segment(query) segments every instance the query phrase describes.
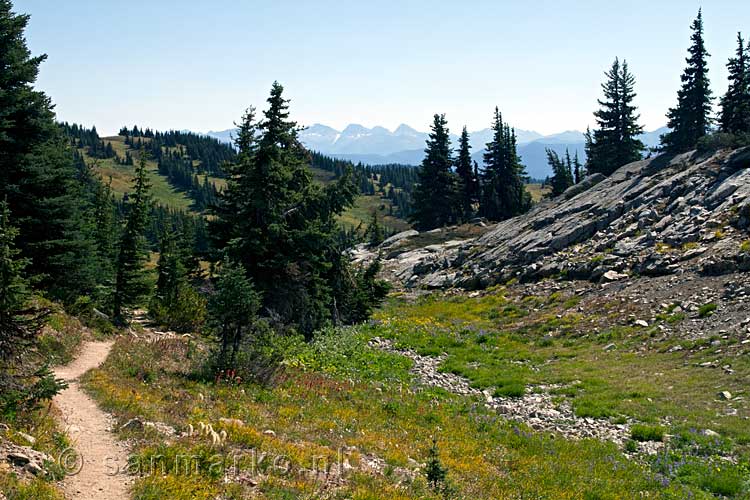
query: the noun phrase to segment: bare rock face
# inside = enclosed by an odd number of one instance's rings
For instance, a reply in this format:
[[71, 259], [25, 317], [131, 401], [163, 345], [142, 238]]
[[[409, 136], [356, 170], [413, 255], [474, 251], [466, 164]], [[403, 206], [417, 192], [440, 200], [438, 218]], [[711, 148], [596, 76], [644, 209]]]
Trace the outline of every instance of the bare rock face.
[[381, 248], [370, 250], [369, 258], [379, 255], [384, 259], [385, 276], [408, 288], [482, 288], [515, 278], [524, 281], [556, 276], [607, 282], [625, 279], [630, 275], [663, 276], [691, 270], [708, 276], [750, 270], [750, 253], [743, 241], [750, 239], [746, 229], [750, 226], [750, 147], [733, 151], [724, 150], [711, 154], [688, 153], [671, 158], [663, 155], [625, 165], [608, 178], [594, 176], [555, 199], [542, 201], [528, 213], [497, 224], [479, 237], [416, 247], [408, 243], [418, 237], [412, 232], [399, 234]]

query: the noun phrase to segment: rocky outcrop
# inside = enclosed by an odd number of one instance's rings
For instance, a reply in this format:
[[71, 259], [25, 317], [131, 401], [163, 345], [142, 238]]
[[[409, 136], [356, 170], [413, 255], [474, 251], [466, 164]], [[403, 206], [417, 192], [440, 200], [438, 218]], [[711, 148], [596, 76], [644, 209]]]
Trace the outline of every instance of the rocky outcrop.
[[34, 475], [39, 475], [44, 473], [46, 464], [51, 463], [55, 460], [46, 454], [25, 446], [19, 446], [9, 442], [4, 442], [0, 444], [0, 459], [11, 465], [17, 471], [22, 471]]
[[557, 276], [596, 281], [611, 281], [629, 275], [662, 276], [690, 270], [710, 275], [750, 270], [750, 249], [742, 242], [749, 238], [750, 210], [750, 148], [708, 154], [688, 153], [671, 158], [664, 155], [623, 166], [608, 178], [592, 177], [555, 199], [542, 201], [527, 214], [491, 226], [479, 237], [442, 242], [420, 247], [412, 243], [421, 236], [410, 232], [395, 236], [376, 249], [358, 248], [354, 255], [362, 261], [381, 256], [387, 278], [406, 287], [433, 288], [461, 287], [469, 289], [482, 288], [515, 278], [522, 281]]

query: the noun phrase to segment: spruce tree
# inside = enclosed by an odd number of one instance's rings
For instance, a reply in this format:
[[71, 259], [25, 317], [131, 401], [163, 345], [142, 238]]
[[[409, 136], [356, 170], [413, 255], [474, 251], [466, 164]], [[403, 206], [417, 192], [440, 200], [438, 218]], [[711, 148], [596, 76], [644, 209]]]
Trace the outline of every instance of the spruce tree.
[[73, 156], [68, 149], [68, 142], [55, 120], [52, 103], [44, 93], [34, 89], [40, 66], [47, 56], [31, 57], [23, 34], [30, 17], [14, 14], [10, 0], [0, 0], [0, 116], [0, 199], [6, 199], [19, 229], [16, 245], [30, 261], [28, 273], [35, 276], [35, 285], [48, 289], [53, 297], [71, 301], [80, 292], [93, 287], [92, 272], [89, 261], [85, 257], [94, 247], [87, 233], [84, 200], [77, 179]]
[[576, 184], [580, 183], [583, 179], [583, 168], [579, 158], [578, 152], [576, 151], [573, 162], [573, 167], [574, 183]]
[[20, 252], [15, 246], [15, 240], [19, 232], [11, 223], [10, 212], [7, 202], [3, 200], [0, 204], [0, 417], [6, 420], [11, 419], [21, 411], [35, 408], [40, 401], [50, 399], [66, 386], [61, 381], [57, 381], [46, 365], [40, 365], [38, 353], [35, 353], [36, 341], [45, 323], [45, 319], [49, 311], [38, 309], [30, 304], [31, 294], [28, 280], [23, 274], [29, 260], [19, 256]]
[[524, 169], [517, 154], [517, 145], [514, 131], [508, 125], [503, 122], [501, 113], [496, 106], [492, 125], [493, 135], [493, 140], [486, 145], [486, 151], [484, 155], [484, 167], [481, 177], [481, 193], [480, 214], [491, 220], [504, 220], [528, 211], [531, 205], [531, 198], [525, 187], [527, 179]]
[[370, 223], [368, 225], [365, 233], [365, 237], [369, 245], [373, 247], [378, 245], [384, 241], [385, 235], [382, 227], [379, 221], [377, 211], [373, 208], [371, 215]]
[[236, 369], [236, 358], [242, 341], [246, 334], [254, 328], [257, 321], [257, 315], [261, 305], [261, 298], [252, 283], [246, 275], [246, 271], [241, 264], [225, 259], [222, 263], [215, 281], [215, 293], [211, 295], [208, 303], [209, 319], [210, 324], [218, 339], [220, 346], [218, 356], [219, 369]]
[[254, 110], [250, 109], [244, 116], [235, 142], [238, 152], [235, 162], [228, 167], [228, 185], [214, 211], [215, 217], [210, 223], [213, 241], [219, 257], [225, 255], [244, 266], [249, 277], [262, 295], [265, 310], [284, 323], [292, 325], [308, 336], [316, 329], [330, 322], [335, 310], [334, 270], [342, 249], [338, 245], [339, 227], [335, 217], [353, 203], [357, 190], [350, 167], [335, 183], [322, 188], [313, 182], [309, 154], [299, 141], [296, 123], [289, 119], [288, 102], [283, 96], [283, 86], [274, 82], [263, 121], [256, 123]]
[[161, 238], [159, 258], [157, 262], [157, 273], [156, 290], [149, 307], [151, 316], [159, 323], [167, 326], [177, 331], [194, 331], [200, 328], [205, 318], [205, 301], [190, 284], [186, 264], [190, 260], [185, 248], [180, 248], [179, 242], [184, 244], [184, 236], [176, 235], [167, 228]]
[[148, 259], [148, 249], [146, 239], [144, 235], [148, 223], [151, 206], [150, 185], [147, 174], [146, 154], [142, 152], [135, 174], [133, 193], [128, 196], [126, 207], [128, 211], [125, 226], [121, 235], [116, 266], [115, 287], [113, 301], [113, 312], [116, 322], [124, 323], [124, 308], [136, 306], [150, 293], [150, 282], [145, 265]]
[[549, 166], [552, 168], [553, 174], [550, 183], [552, 189], [550, 193], [551, 196], [558, 196], [574, 184], [574, 180], [572, 170], [572, 162], [568, 151], [566, 149], [566, 157], [563, 161], [554, 150], [547, 148], [546, 152]]
[[459, 182], [457, 210], [462, 220], [465, 221], [472, 217], [477, 194], [476, 191], [476, 179], [474, 175], [473, 166], [470, 149], [469, 135], [466, 127], [464, 126], [459, 142], [459, 147], [457, 156], [455, 160], [455, 169]]
[[605, 73], [607, 80], [602, 85], [604, 100], [599, 100], [600, 109], [594, 113], [598, 127], [587, 138], [587, 171], [611, 175], [617, 168], [642, 158], [642, 152], [646, 146], [636, 137], [643, 132], [643, 127], [638, 124], [639, 116], [633, 103], [635, 96], [634, 87], [635, 81], [634, 76], [629, 72], [626, 60], [620, 63], [617, 57], [609, 70]]
[[420, 167], [418, 182], [413, 195], [413, 209], [410, 219], [418, 230], [428, 230], [456, 223], [458, 216], [456, 205], [458, 190], [458, 180], [456, 175], [452, 170], [452, 163], [449, 132], [445, 115], [435, 114], [425, 151], [425, 156]]
[[24, 278], [22, 273], [29, 263], [28, 259], [19, 257], [20, 252], [14, 244], [19, 232], [10, 222], [10, 210], [6, 201], [0, 201], [0, 362], [5, 362], [29, 345], [35, 336], [37, 329], [31, 326], [25, 316], [29, 313], [28, 304], [30, 293], [28, 280]]
[[696, 147], [698, 141], [708, 133], [711, 125], [712, 95], [710, 88], [707, 59], [709, 55], [705, 47], [703, 36], [704, 30], [701, 10], [692, 24], [691, 28], [693, 32], [691, 36], [692, 45], [689, 49], [689, 55], [686, 60], [687, 66], [681, 77], [682, 85], [678, 92], [677, 106], [670, 109], [667, 115], [670, 131], [661, 137], [662, 146], [667, 150], [674, 153], [684, 152]]
[[736, 52], [736, 57], [730, 59], [727, 65], [729, 72], [729, 88], [721, 100], [720, 124], [722, 132], [734, 134], [750, 133], [750, 63], [749, 59], [750, 45], [746, 47], [742, 35], [738, 32], [737, 37], [738, 46]]

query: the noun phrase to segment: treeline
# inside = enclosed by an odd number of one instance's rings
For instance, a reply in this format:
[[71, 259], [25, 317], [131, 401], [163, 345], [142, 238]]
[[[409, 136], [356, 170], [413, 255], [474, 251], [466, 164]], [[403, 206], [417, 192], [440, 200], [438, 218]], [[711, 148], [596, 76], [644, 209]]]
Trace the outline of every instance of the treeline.
[[413, 189], [417, 181], [417, 170], [410, 165], [392, 164], [376, 165], [372, 166], [359, 163], [355, 165], [350, 161], [333, 158], [317, 152], [311, 152], [311, 166], [333, 173], [336, 180], [350, 169], [354, 172], [360, 193], [367, 195], [378, 195], [391, 201], [392, 206], [396, 206], [396, 212], [388, 214], [406, 219], [411, 213]]
[[60, 124], [65, 134], [70, 140], [71, 145], [76, 148], [85, 150], [86, 154], [92, 158], [103, 159], [116, 158], [117, 155], [110, 141], [104, 142], [99, 136], [95, 126], [91, 130], [77, 124], [70, 124], [65, 122]]
[[[202, 212], [217, 202], [219, 191], [208, 176], [223, 178], [225, 174], [223, 168], [226, 163], [232, 161], [236, 154], [232, 147], [212, 138], [189, 132], [174, 131], [162, 132], [142, 129], [134, 125], [133, 129], [122, 127], [118, 134], [125, 137], [125, 143], [135, 150], [144, 152], [157, 162], [159, 173], [167, 178], [171, 185], [185, 192], [194, 201], [194, 210]], [[132, 164], [132, 158], [128, 152], [129, 164]]]
[[224, 177], [223, 165], [235, 158], [236, 152], [231, 146], [213, 138], [190, 132], [178, 131], [159, 132], [148, 129], [142, 130], [135, 126], [131, 130], [123, 126], [117, 134], [125, 137], [125, 142], [135, 149], [148, 151], [153, 159], [160, 160], [164, 155], [178, 153], [183, 157], [193, 160], [197, 172], [206, 174], [215, 177]]
[[210, 181], [206, 174], [201, 181], [193, 164], [193, 160], [189, 157], [184, 156], [175, 150], [173, 150], [168, 153], [163, 154], [158, 160], [158, 172], [167, 178], [170, 184], [187, 193], [193, 201], [195, 210], [202, 212], [210, 206], [215, 205], [218, 200], [218, 196], [219, 192], [214, 183]]
[[425, 158], [418, 170], [418, 179], [413, 198], [413, 209], [410, 218], [417, 229], [424, 230], [468, 221], [477, 215], [492, 220], [503, 220], [525, 212], [531, 207], [531, 197], [525, 188], [528, 178], [517, 152], [517, 142], [514, 130], [503, 120], [499, 109], [495, 108], [492, 127], [493, 139], [487, 144], [481, 169], [471, 158], [469, 136], [465, 126], [462, 132], [457, 151], [452, 150], [445, 115], [435, 115], [425, 152]]

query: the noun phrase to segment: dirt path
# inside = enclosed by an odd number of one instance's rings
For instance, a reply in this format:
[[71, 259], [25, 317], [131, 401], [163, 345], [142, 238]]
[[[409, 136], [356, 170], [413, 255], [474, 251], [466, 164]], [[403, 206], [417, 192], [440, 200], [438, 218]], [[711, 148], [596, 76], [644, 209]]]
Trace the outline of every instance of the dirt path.
[[128, 491], [129, 477], [124, 473], [127, 462], [128, 455], [125, 445], [117, 441], [110, 431], [112, 420], [111, 416], [99, 409], [93, 400], [82, 391], [77, 380], [82, 375], [88, 370], [96, 367], [105, 360], [114, 342], [86, 342], [76, 360], [69, 365], [55, 369], [56, 376], [69, 382], [69, 387], [54, 398], [62, 413], [62, 422], [80, 459], [63, 456], [61, 461], [66, 469], [70, 472], [63, 483], [63, 489], [68, 500], [121, 500], [129, 498]]

